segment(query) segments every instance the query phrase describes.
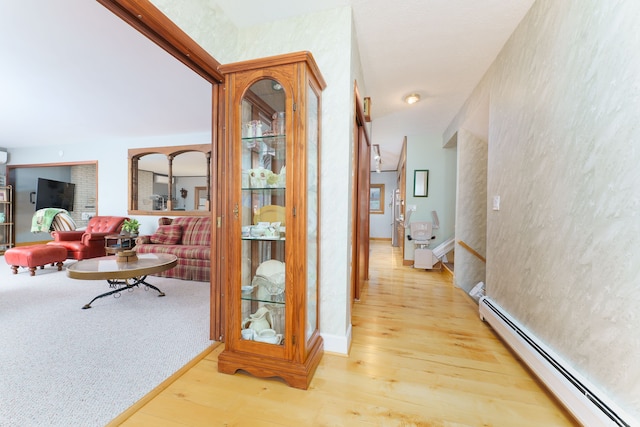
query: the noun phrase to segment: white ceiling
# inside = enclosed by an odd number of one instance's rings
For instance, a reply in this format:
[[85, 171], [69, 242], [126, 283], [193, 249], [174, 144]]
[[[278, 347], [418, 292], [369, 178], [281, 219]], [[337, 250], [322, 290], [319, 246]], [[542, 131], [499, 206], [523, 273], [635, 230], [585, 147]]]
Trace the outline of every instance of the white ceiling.
[[0, 147], [36, 146], [102, 142], [122, 138], [201, 132], [211, 132], [211, 85], [128, 25], [94, 0], [20, 0], [0, 2], [0, 131]]
[[[210, 84], [132, 29], [94, 0], [21, 0], [0, 2], [0, 147], [59, 145], [148, 136], [209, 132], [211, 127], [210, 108]], [[395, 170], [403, 136], [418, 134], [442, 134], [532, 4], [534, 0], [328, 0], [312, 2], [296, 0], [210, 0], [219, 5], [237, 26], [247, 26], [335, 7], [352, 5], [364, 77], [362, 95], [372, 98], [372, 142], [381, 146], [384, 170]], [[402, 102], [403, 95], [418, 91], [424, 99], [411, 107]]]

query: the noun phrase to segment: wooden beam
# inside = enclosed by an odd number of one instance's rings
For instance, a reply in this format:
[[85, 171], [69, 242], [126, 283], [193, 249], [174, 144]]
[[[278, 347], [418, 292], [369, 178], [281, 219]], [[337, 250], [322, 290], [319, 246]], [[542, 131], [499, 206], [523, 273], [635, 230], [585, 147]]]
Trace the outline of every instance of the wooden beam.
[[148, 0], [97, 0], [97, 1], [173, 56], [212, 84], [218, 84], [224, 81], [224, 77], [218, 70], [220, 63], [216, 60]]

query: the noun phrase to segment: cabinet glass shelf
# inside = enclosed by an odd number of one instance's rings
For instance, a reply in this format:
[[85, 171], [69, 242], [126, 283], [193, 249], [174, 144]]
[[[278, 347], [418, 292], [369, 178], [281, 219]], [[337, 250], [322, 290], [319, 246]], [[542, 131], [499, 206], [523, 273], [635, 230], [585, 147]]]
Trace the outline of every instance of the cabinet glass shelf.
[[286, 139], [286, 135], [282, 134], [283, 135], [266, 135], [259, 137], [243, 137], [242, 140], [244, 144], [249, 145], [253, 143], [257, 144], [262, 142], [274, 148], [278, 145], [285, 149]]
[[242, 237], [241, 240], [246, 241], [259, 241], [272, 242], [285, 241], [285, 237]]
[[282, 195], [284, 196], [286, 188], [281, 186], [276, 187], [242, 187], [242, 192], [250, 192], [254, 194], [265, 194], [267, 193], [273, 195]]
[[278, 295], [277, 296], [261, 297], [255, 296], [256, 290], [255, 290], [250, 293], [242, 293], [241, 300], [246, 301], [256, 302], [270, 304], [275, 304], [284, 306], [285, 302], [284, 298], [284, 294]]

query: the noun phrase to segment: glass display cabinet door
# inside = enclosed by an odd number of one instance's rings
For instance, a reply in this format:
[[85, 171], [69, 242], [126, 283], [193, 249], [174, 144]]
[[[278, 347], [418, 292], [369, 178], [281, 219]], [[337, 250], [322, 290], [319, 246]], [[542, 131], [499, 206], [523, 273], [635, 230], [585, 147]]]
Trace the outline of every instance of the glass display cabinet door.
[[287, 157], [286, 128], [286, 96], [282, 85], [274, 79], [266, 78], [253, 83], [243, 96], [241, 108], [241, 167], [234, 169], [240, 173], [241, 191], [241, 281], [241, 328], [240, 333], [241, 341], [253, 341], [274, 346], [284, 346], [286, 338], [285, 324], [286, 306], [285, 292], [287, 279], [285, 271], [286, 216], [287, 193], [286, 188], [286, 161]]

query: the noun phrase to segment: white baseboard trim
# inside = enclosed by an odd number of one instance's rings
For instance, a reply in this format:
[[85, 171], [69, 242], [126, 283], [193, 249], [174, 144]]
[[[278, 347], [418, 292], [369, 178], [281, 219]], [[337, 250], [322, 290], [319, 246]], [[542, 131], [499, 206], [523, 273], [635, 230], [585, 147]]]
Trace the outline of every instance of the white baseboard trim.
[[352, 325], [349, 323], [347, 331], [345, 336], [341, 336], [330, 334], [320, 333], [323, 339], [324, 345], [324, 351], [330, 353], [342, 355], [348, 355], [349, 353], [352, 336]]

